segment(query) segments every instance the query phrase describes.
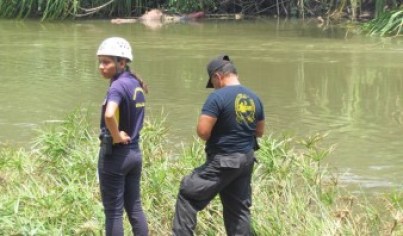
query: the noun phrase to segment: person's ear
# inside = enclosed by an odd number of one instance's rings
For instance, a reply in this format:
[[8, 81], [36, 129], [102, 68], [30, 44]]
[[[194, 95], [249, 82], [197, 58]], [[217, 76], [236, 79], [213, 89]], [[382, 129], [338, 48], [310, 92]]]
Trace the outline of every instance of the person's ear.
[[222, 81], [221, 80], [222, 77], [220, 73], [216, 72], [215, 75], [216, 76], [218, 81]]
[[126, 65], [126, 60], [120, 60], [118, 64], [119, 64], [119, 68], [122, 69], [124, 69]]

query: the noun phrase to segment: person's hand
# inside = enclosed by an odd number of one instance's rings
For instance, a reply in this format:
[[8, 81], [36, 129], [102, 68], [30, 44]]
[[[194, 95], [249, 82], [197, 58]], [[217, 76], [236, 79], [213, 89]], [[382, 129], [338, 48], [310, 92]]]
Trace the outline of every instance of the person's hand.
[[115, 139], [113, 140], [114, 144], [117, 143], [127, 144], [130, 143], [131, 139], [130, 136], [128, 136], [126, 132], [122, 131], [119, 132], [119, 136], [115, 141]]

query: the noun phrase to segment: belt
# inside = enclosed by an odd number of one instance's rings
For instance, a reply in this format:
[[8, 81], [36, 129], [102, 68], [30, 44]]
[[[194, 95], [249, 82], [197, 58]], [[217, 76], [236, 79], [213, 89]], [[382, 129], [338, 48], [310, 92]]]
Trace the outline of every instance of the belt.
[[137, 149], [139, 148], [139, 144], [136, 142], [134, 143], [130, 143], [126, 144], [122, 143], [117, 143], [113, 144], [114, 149], [115, 147], [118, 148], [124, 148]]

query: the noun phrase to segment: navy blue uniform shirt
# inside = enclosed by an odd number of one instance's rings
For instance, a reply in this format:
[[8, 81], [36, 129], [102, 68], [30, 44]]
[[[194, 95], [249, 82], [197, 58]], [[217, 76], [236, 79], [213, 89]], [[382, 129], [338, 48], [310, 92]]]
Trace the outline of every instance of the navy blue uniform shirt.
[[257, 123], [259, 121], [264, 120], [264, 112], [262, 104], [257, 95], [249, 89], [241, 85], [236, 85], [234, 86], [226, 86], [211, 93], [207, 99], [202, 109], [202, 114], [217, 118], [217, 122], [213, 128], [209, 139], [206, 143], [206, 152], [209, 154], [222, 154], [243, 153], [247, 153], [253, 149], [254, 145], [254, 139]]
[[143, 126], [144, 115], [145, 111], [145, 99], [144, 92], [139, 82], [131, 72], [124, 72], [117, 77], [111, 79], [111, 83], [107, 93], [106, 98], [102, 107], [101, 120], [101, 130], [105, 130], [106, 127], [104, 119], [106, 104], [110, 101], [116, 102], [119, 106], [115, 114], [118, 122], [118, 129], [127, 133], [131, 138], [131, 143], [136, 144], [139, 140], [139, 134]]

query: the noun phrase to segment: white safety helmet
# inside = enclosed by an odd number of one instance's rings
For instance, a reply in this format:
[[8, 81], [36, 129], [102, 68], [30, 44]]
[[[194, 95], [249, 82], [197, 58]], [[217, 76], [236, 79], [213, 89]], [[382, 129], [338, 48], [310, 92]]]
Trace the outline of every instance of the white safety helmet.
[[103, 55], [104, 56], [114, 56], [128, 59], [130, 61], [134, 60], [133, 59], [132, 50], [130, 45], [128, 41], [123, 38], [119, 37], [112, 37], [105, 39], [100, 45], [97, 52], [97, 56]]

